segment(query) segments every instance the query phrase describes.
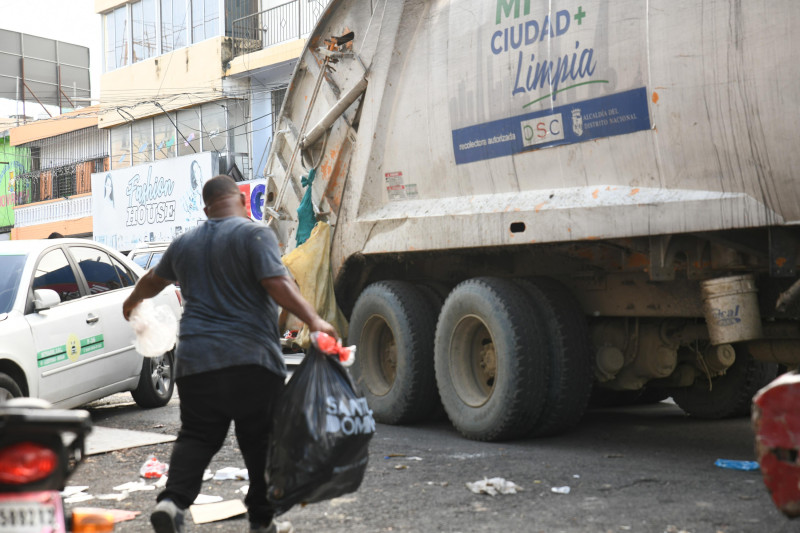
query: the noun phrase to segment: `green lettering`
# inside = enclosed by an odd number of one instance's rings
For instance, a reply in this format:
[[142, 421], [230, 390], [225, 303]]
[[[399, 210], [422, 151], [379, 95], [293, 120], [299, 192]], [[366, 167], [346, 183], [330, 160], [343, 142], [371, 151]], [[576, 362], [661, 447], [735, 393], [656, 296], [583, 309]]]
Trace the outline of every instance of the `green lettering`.
[[[520, 14], [520, 0], [498, 0], [496, 15], [496, 24], [500, 24], [502, 20], [502, 15], [505, 14], [505, 18], [510, 18], [512, 7], [514, 11], [514, 18], [519, 18]], [[529, 13], [529, 4], [530, 0], [525, 0], [526, 7], [525, 11]]]

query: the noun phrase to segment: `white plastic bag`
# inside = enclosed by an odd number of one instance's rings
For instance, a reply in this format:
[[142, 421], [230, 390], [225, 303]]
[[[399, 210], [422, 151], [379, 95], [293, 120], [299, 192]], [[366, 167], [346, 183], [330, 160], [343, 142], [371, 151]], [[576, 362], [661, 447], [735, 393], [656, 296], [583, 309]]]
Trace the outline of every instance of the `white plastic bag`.
[[175, 346], [178, 330], [178, 324], [177, 319], [171, 310], [165, 305], [155, 306], [151, 299], [145, 299], [132, 310], [130, 317], [130, 322], [136, 335], [134, 342], [134, 349], [145, 357], [158, 357], [170, 350]]

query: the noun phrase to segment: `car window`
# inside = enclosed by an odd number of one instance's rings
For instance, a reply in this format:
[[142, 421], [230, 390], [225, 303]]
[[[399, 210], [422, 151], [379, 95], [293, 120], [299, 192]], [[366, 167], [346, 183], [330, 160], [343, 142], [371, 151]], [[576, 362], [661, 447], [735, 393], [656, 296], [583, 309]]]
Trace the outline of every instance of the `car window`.
[[152, 258], [149, 265], [149, 268], [154, 268], [160, 261], [164, 254], [164, 252], [154, 252], [152, 256]]
[[0, 255], [0, 271], [3, 273], [0, 277], [0, 313], [6, 313], [10, 311], [16, 296], [21, 276], [27, 256], [23, 254], [19, 255]]
[[115, 268], [122, 282], [122, 286], [125, 287], [135, 285], [136, 281], [136, 276], [124, 265], [112, 256], [110, 256], [111, 261]]
[[147, 262], [149, 258], [149, 253], [145, 253], [141, 254], [137, 254], [132, 257], [132, 260], [138, 265], [143, 268], [147, 268]]
[[92, 294], [100, 293], [121, 288], [123, 284], [118, 272], [107, 253], [99, 249], [79, 246], [72, 246], [70, 250], [77, 262], [86, 280]]
[[44, 254], [41, 258], [34, 274], [33, 289], [50, 289], [56, 291], [59, 295], [62, 302], [76, 299], [80, 297], [80, 293], [78, 283], [74, 273], [64, 253], [61, 249], [54, 249]]

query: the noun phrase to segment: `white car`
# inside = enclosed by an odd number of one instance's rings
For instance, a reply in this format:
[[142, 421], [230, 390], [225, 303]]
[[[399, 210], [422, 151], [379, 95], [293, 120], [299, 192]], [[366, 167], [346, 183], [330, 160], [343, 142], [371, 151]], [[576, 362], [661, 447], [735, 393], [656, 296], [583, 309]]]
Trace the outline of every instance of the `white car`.
[[[174, 349], [160, 357], [146, 359], [133, 348], [134, 331], [122, 315], [122, 305], [144, 270], [117, 252], [92, 241], [77, 239], [48, 239], [0, 242], [0, 383], [0, 402], [9, 397], [27, 396], [45, 399], [57, 407], [72, 408], [117, 392], [130, 391], [137, 404], [145, 408], [163, 406], [170, 400], [174, 387]], [[166, 304], [179, 318], [183, 309], [175, 286], [169, 286], [156, 297], [156, 305]]]
[[163, 256], [170, 243], [168, 242], [158, 241], [160, 242], [142, 243], [128, 253], [127, 257], [144, 269], [148, 270], [156, 266]]

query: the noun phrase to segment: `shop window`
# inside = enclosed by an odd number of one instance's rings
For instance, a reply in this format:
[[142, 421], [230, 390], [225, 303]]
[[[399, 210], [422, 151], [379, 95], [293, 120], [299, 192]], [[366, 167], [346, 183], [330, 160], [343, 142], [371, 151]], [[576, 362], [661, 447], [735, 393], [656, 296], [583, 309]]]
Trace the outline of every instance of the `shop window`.
[[218, 0], [191, 0], [192, 12], [192, 42], [195, 43], [219, 35], [219, 17]]
[[177, 111], [177, 124], [179, 133], [178, 140], [178, 156], [195, 154], [201, 152], [200, 118], [199, 107]]
[[202, 130], [203, 136], [202, 145], [203, 151], [211, 151], [221, 153], [227, 151], [227, 140], [228, 134], [227, 130], [226, 115], [227, 110], [225, 102], [215, 102], [206, 104], [202, 108]]
[[133, 62], [136, 62], [157, 56], [156, 17], [156, 7], [155, 0], [142, 0], [131, 5], [132, 9], [133, 49]]
[[134, 122], [132, 125], [132, 151], [131, 156], [133, 165], [142, 164], [153, 160], [153, 135], [152, 122], [149, 118]]
[[124, 5], [114, 10], [114, 50], [115, 68], [119, 68], [128, 64], [129, 46], [129, 35], [128, 37], [129, 27], [127, 17], [127, 6]]
[[130, 126], [126, 124], [111, 129], [110, 138], [111, 136], [111, 169], [127, 168], [131, 166], [131, 151]]
[[166, 53], [179, 48], [185, 47], [187, 43], [187, 16], [185, 0], [161, 0], [161, 19], [162, 41], [162, 53]]
[[159, 160], [176, 156], [176, 129], [174, 124], [175, 118], [175, 113], [169, 115], [163, 114], [155, 116], [153, 120], [155, 160]]
[[104, 15], [103, 16], [105, 67], [105, 71], [110, 71], [128, 64], [128, 59], [130, 50], [129, 41], [129, 35], [130, 27], [128, 23], [127, 10], [127, 5], [123, 5]]

